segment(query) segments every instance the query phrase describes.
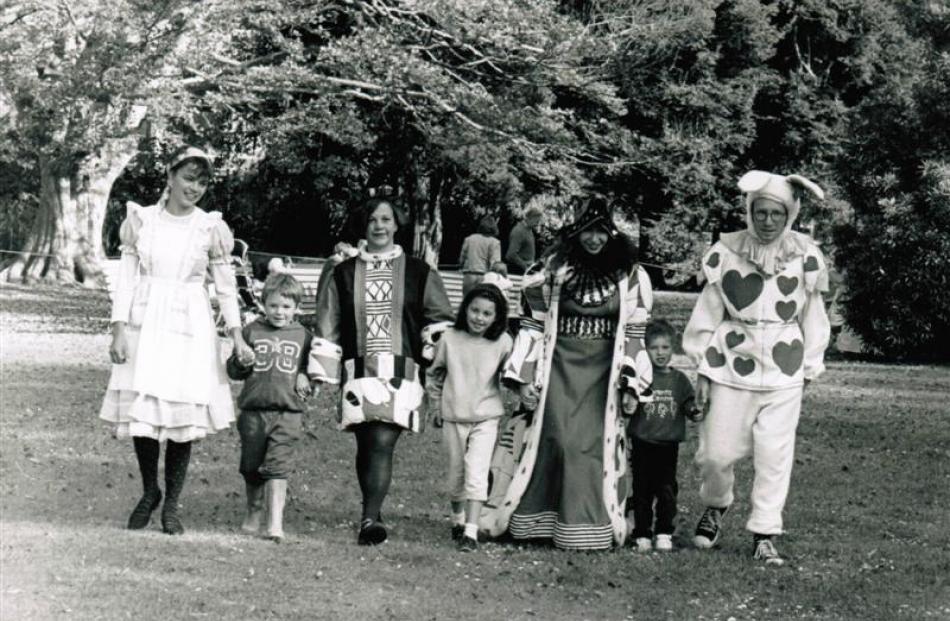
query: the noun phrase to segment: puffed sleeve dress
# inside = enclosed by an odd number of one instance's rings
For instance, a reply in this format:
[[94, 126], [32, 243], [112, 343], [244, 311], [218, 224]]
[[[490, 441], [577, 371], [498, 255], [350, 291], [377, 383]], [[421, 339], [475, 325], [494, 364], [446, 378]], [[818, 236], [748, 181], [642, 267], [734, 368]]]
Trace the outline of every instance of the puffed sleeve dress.
[[160, 205], [142, 207], [130, 202], [127, 217], [120, 230], [122, 258], [113, 300], [112, 321], [127, 322], [128, 361], [114, 365], [99, 416], [113, 425], [116, 437], [148, 437], [163, 441], [189, 442], [224, 429], [235, 419], [233, 402], [219, 347], [205, 277], [212, 278], [227, 327], [240, 327], [234, 276], [229, 259], [233, 243], [233, 235], [218, 213], [194, 209], [188, 216], [173, 216]]

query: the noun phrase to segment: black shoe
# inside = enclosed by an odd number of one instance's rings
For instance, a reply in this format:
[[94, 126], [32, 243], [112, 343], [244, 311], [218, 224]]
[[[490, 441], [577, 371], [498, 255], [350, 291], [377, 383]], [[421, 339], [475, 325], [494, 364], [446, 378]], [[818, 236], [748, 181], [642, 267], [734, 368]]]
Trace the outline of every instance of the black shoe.
[[696, 547], [702, 549], [708, 549], [713, 547], [717, 542], [721, 534], [721, 518], [728, 508], [723, 508], [707, 507], [697, 525], [693, 541]]
[[464, 531], [464, 525], [456, 524], [451, 527], [451, 537], [453, 541], [459, 541], [463, 537]]
[[457, 545], [457, 549], [461, 552], [474, 552], [478, 550], [479, 545], [477, 539], [472, 538], [467, 536], [462, 536], [458, 541]]
[[377, 545], [386, 541], [388, 534], [385, 527], [378, 521], [366, 518], [361, 521], [361, 525], [358, 537], [358, 545]]
[[161, 518], [163, 532], [170, 535], [179, 535], [184, 534], [185, 530], [178, 514], [178, 508], [177, 503], [171, 504], [167, 500], [163, 507]]
[[160, 489], [156, 489], [153, 493], [145, 492], [142, 497], [133, 510], [128, 519], [127, 528], [131, 530], [138, 530], [146, 528], [150, 522], [151, 515], [161, 502], [162, 498], [162, 493]]

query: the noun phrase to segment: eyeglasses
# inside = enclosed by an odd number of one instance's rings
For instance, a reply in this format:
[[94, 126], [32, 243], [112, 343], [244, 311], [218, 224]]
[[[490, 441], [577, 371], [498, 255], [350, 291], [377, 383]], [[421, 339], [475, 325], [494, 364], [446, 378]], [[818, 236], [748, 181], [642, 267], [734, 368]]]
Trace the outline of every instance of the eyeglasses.
[[775, 212], [759, 211], [753, 211], [752, 217], [754, 221], [762, 223], [769, 219], [777, 223], [786, 221], [787, 216], [785, 213], [776, 211]]

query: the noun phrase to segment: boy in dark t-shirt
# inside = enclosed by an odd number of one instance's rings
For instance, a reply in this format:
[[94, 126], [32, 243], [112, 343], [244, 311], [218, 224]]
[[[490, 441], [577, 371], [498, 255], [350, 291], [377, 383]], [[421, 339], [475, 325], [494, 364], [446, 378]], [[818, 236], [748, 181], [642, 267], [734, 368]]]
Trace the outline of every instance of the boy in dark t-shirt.
[[311, 336], [305, 328], [295, 321], [295, 315], [304, 292], [299, 282], [287, 273], [275, 273], [268, 278], [263, 289], [264, 317], [246, 326], [243, 331], [244, 340], [254, 349], [254, 356], [242, 361], [232, 354], [227, 363], [228, 376], [236, 380], [244, 380], [244, 386], [238, 398], [241, 413], [238, 419], [238, 428], [241, 439], [240, 471], [245, 480], [247, 495], [247, 513], [241, 528], [248, 532], [258, 532], [266, 496], [267, 514], [266, 536], [276, 541], [283, 539], [282, 516], [286, 499], [287, 477], [291, 470], [294, 447], [302, 434], [302, 416], [305, 409], [304, 400], [313, 393], [305, 372], [309, 353]]
[[[671, 551], [677, 505], [678, 486], [676, 476], [679, 443], [686, 439], [686, 417], [696, 420], [701, 416], [695, 410], [693, 388], [688, 378], [681, 372], [669, 366], [673, 355], [674, 328], [666, 321], [655, 321], [647, 325], [644, 341], [653, 367], [653, 402], [640, 404], [627, 425], [628, 444], [630, 448], [633, 485], [633, 493], [628, 505], [634, 516], [633, 536], [637, 550], [645, 552], [653, 549], [652, 535], [656, 536], [656, 550]], [[656, 504], [656, 522], [654, 531], [654, 500]]]

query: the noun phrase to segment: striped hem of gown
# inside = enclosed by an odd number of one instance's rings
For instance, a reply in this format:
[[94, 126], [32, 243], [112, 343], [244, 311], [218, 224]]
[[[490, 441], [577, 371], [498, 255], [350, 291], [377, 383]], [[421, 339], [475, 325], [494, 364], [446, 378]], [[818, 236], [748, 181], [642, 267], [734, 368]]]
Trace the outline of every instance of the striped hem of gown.
[[555, 546], [562, 549], [579, 550], [593, 550], [608, 549], [613, 546], [613, 531], [611, 525], [581, 524], [565, 524], [558, 521], [556, 512], [551, 511], [527, 515], [523, 514], [513, 514], [509, 521], [509, 531], [514, 539], [552, 539]]

